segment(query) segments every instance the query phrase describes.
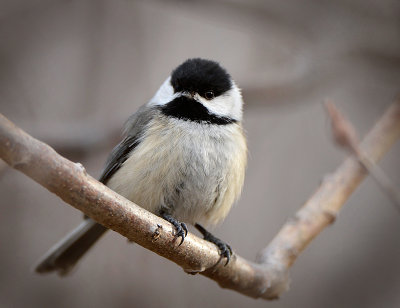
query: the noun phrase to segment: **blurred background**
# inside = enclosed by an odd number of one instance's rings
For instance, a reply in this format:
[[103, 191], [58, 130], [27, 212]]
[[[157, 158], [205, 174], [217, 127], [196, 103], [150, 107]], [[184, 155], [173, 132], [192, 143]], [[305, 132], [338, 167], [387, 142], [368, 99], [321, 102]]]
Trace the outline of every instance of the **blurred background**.
[[[83, 164], [91, 175], [98, 177], [108, 153], [119, 140], [122, 124], [139, 106], [149, 100], [173, 68], [189, 57], [202, 57], [220, 61], [242, 88], [245, 101], [244, 115], [250, 154], [243, 196], [225, 221], [213, 232], [232, 245], [237, 253], [252, 260], [319, 185], [321, 179], [336, 168], [346, 156], [331, 140], [328, 119], [322, 104], [325, 98], [332, 98], [363, 136], [400, 92], [400, 2], [395, 0], [371, 1], [360, 0], [316, 1], [309, 0], [289, 1], [225, 0], [212, 1], [56, 0], [1, 0], [0, 8], [0, 111], [29, 133], [55, 147], [58, 152], [72, 160]], [[55, 275], [39, 276], [32, 272], [32, 266], [45, 251], [81, 220], [82, 214], [22, 174], [1, 164], [0, 171], [0, 307], [263, 307], [400, 307], [400, 215], [370, 177], [361, 185], [346, 204], [334, 225], [325, 230], [304, 252], [291, 270], [291, 288], [279, 301], [269, 302], [248, 298], [232, 291], [220, 289], [215, 282], [199, 275], [190, 277], [174, 264], [137, 245], [131, 245], [120, 235], [110, 231], [86, 256], [72, 275], [62, 279]], [[400, 146], [398, 142], [380, 164], [398, 186], [400, 182]]]

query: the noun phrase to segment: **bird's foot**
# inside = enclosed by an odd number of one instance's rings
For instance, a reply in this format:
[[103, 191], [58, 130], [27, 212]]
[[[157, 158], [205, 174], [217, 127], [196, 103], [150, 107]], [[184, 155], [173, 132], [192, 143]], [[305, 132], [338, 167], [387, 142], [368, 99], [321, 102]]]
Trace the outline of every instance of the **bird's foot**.
[[181, 237], [181, 241], [179, 245], [179, 246], [183, 243], [186, 236], [187, 236], [188, 230], [186, 225], [184, 222], [180, 222], [174, 218], [174, 217], [167, 213], [163, 211], [161, 213], [161, 217], [172, 224], [175, 228], [176, 230], [175, 234], [175, 238]]
[[195, 227], [202, 233], [204, 240], [208, 241], [215, 244], [219, 249], [221, 258], [225, 257], [226, 261], [225, 266], [228, 264], [233, 254], [231, 247], [226, 243], [213, 235], [203, 227], [199, 224], [195, 224]]

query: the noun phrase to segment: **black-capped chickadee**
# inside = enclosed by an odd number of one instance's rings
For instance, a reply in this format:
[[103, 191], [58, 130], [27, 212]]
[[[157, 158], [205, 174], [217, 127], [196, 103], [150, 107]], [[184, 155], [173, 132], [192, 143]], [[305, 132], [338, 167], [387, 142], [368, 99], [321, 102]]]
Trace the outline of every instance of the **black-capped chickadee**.
[[[125, 125], [124, 139], [112, 150], [99, 181], [118, 193], [137, 204], [173, 224], [176, 229], [175, 236], [180, 237], [182, 243], [188, 231], [185, 222], [194, 225], [203, 235], [205, 239], [218, 245], [222, 257], [226, 257], [228, 263], [232, 253], [231, 248], [206, 230], [200, 224], [215, 225], [226, 217], [232, 205], [239, 196], [243, 185], [247, 156], [246, 142], [241, 124], [243, 100], [239, 89], [229, 75], [217, 62], [197, 58], [187, 60], [173, 71], [150, 101], [131, 116]], [[56, 271], [60, 274], [67, 274], [82, 256], [107, 229], [87, 217], [80, 225], [57, 244], [43, 257], [36, 268], [36, 272], [43, 273]]]

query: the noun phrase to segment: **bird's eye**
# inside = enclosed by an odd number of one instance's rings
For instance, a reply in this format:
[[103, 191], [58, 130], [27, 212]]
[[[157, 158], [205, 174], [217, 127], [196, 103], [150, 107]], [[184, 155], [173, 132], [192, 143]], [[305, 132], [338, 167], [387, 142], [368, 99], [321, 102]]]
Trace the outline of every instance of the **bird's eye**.
[[205, 98], [208, 100], [210, 100], [214, 98], [214, 93], [211, 89], [210, 91], [205, 92]]

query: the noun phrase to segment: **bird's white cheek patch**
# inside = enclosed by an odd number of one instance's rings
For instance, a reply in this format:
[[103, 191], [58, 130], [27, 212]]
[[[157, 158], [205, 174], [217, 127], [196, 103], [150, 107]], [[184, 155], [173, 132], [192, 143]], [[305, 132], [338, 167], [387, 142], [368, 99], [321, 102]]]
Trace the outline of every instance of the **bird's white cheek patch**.
[[239, 90], [235, 85], [233, 88], [222, 95], [215, 98], [211, 100], [206, 99], [197, 94], [195, 98], [201, 103], [212, 113], [218, 116], [232, 118], [239, 121], [242, 119], [242, 107], [243, 103], [241, 95]]
[[170, 82], [171, 77], [169, 76], [164, 82], [154, 96], [149, 102], [148, 105], [151, 106], [159, 105], [160, 106], [165, 105], [170, 102], [179, 95], [175, 93], [174, 94], [174, 90]]
[[198, 97], [196, 97], [210, 112], [219, 116], [226, 116], [230, 114], [232, 110], [231, 111], [232, 107], [229, 101], [230, 97], [223, 95], [225, 96], [220, 96], [215, 98], [211, 100], [207, 100], [203, 98], [198, 95]]

